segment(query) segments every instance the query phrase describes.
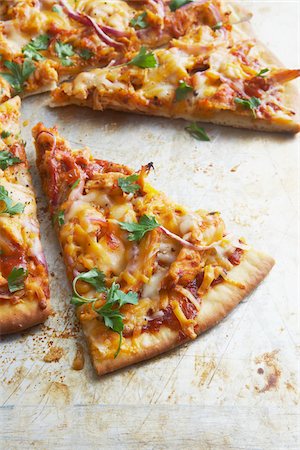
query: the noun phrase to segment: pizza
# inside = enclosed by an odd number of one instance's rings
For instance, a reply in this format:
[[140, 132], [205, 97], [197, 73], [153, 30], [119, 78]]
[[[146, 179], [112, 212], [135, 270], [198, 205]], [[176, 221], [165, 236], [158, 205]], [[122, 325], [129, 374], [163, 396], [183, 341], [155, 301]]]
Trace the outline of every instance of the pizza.
[[73, 288], [72, 304], [76, 306], [77, 314], [88, 343], [92, 360], [97, 373], [101, 375], [157, 355], [183, 343], [191, 340], [220, 321], [263, 280], [274, 264], [272, 258], [251, 248], [243, 239], [227, 233], [219, 212], [199, 210], [194, 212], [173, 202], [147, 182], [147, 176], [152, 167], [151, 162], [136, 172], [126, 166], [93, 158], [88, 149], [72, 150], [55, 128], [47, 128], [41, 123], [34, 127], [33, 132], [37, 154], [37, 164], [45, 192], [49, 200], [49, 207], [61, 246], [68, 276]]
[[[271, 53], [254, 38], [247, 23], [241, 23], [240, 10], [223, 2], [217, 14], [218, 22], [208, 23], [203, 21], [195, 27], [191, 27], [186, 33], [169, 41], [168, 45], [152, 51], [143, 46], [127, 63], [96, 69], [78, 74], [73, 80], [61, 84], [52, 94], [52, 107], [73, 104], [91, 107], [96, 110], [113, 109], [130, 112], [185, 119], [260, 130], [297, 133], [300, 129], [299, 108], [299, 97], [291, 81], [300, 76], [300, 70], [285, 69]], [[194, 7], [191, 1], [185, 7], [186, 13]]]
[[[119, 64], [129, 59], [143, 44], [155, 48], [167, 43], [172, 37], [185, 33], [185, 26], [182, 26], [182, 18], [165, 6], [170, 2], [161, 0], [135, 1], [129, 2], [121, 0], [81, 0], [77, 1], [57, 0], [34, 0], [12, 1], [1, 1], [0, 20], [0, 71], [5, 89], [2, 93], [2, 100], [16, 94], [28, 95], [53, 89], [57, 82], [73, 76], [87, 68]], [[208, 6], [195, 5], [188, 24], [205, 19], [204, 13]]]
[[47, 266], [41, 245], [39, 231], [39, 224], [37, 219], [35, 198], [29, 173], [25, 150], [25, 144], [20, 137], [19, 119], [20, 113], [20, 97], [15, 97], [0, 105], [0, 334], [14, 333], [43, 322], [51, 312], [50, 304]]

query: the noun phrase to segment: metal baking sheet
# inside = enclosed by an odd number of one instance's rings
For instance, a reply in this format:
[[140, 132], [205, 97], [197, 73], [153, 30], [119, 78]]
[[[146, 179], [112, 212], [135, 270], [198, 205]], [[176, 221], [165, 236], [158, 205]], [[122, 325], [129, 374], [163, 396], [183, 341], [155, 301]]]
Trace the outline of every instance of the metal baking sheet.
[[[72, 107], [52, 110], [47, 107], [47, 94], [25, 100], [22, 108], [23, 132], [37, 195], [43, 242], [50, 270], [52, 302], [57, 313], [44, 324], [20, 335], [2, 338], [0, 358], [1, 385], [0, 390], [0, 449], [80, 449], [84, 448], [131, 449], [294, 449], [299, 448], [299, 416], [297, 383], [299, 376], [299, 330], [297, 276], [297, 228], [299, 183], [299, 138], [228, 129], [211, 125], [204, 126], [211, 137], [211, 143], [194, 141], [184, 130], [185, 122], [108, 112], [103, 113]], [[155, 168], [151, 181], [175, 200], [196, 209], [221, 210], [229, 229], [246, 237], [252, 244], [274, 256], [277, 263], [267, 280], [222, 323], [195, 341], [160, 357], [100, 378], [94, 374], [86, 352], [84, 370], [75, 372], [71, 367], [78, 341], [84, 344], [70, 301], [70, 291], [56, 238], [52, 229], [34, 162], [31, 127], [40, 120], [49, 125], [57, 124], [61, 133], [76, 147], [87, 145], [91, 147], [95, 156], [127, 164], [137, 169], [141, 165], [153, 160]], [[299, 1], [254, 1], [245, 3], [254, 13], [253, 24], [258, 36], [291, 68], [299, 66]], [[45, 362], [49, 353], [62, 356], [57, 362]]]

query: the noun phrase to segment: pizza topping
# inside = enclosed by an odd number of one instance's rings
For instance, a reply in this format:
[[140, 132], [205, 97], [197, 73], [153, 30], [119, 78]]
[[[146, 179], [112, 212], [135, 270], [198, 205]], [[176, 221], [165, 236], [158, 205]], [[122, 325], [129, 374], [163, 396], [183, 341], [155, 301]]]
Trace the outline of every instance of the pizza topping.
[[125, 230], [129, 232], [128, 239], [129, 241], [133, 241], [135, 240], [140, 241], [146, 233], [160, 226], [155, 217], [152, 217], [147, 215], [143, 215], [138, 223], [120, 222], [118, 222], [122, 230]]
[[87, 272], [79, 274], [73, 281], [73, 289], [77, 298], [85, 301], [86, 299], [79, 294], [76, 288], [76, 285], [78, 281], [83, 281], [87, 283], [95, 288], [96, 292], [105, 292], [106, 289], [105, 284], [105, 276], [103, 272], [96, 268], [93, 269]]
[[7, 280], [8, 282], [8, 288], [10, 293], [14, 293], [15, 292], [23, 289], [24, 287], [24, 280], [26, 277], [28, 273], [23, 267], [14, 267], [8, 276]]
[[3, 214], [15, 215], [23, 212], [25, 208], [25, 205], [21, 203], [15, 203], [13, 206], [13, 202], [11, 198], [9, 197], [8, 192], [3, 186], [0, 186], [0, 215]]
[[94, 55], [94, 54], [91, 50], [87, 48], [85, 48], [78, 50], [77, 53], [82, 59], [87, 60], [91, 59]]
[[[100, 39], [106, 44], [116, 48], [118, 47], [122, 47], [124, 43], [117, 42], [111, 38], [105, 33], [104, 28], [97, 24], [95, 20], [87, 15], [76, 11], [71, 8], [67, 2], [63, 0], [59, 0], [59, 2], [68, 16], [72, 19], [84, 25], [92, 27]], [[118, 33], [116, 29], [116, 36]], [[112, 31], [112, 29], [109, 30]]]
[[134, 174], [124, 178], [119, 178], [118, 181], [118, 185], [122, 190], [123, 192], [128, 194], [137, 192], [140, 188], [139, 184], [138, 184], [135, 182], [139, 179], [139, 175], [138, 174]]
[[176, 101], [180, 101], [186, 98], [187, 95], [191, 92], [193, 92], [193, 87], [189, 86], [185, 81], [179, 81], [179, 85], [176, 89], [175, 93], [175, 97]]
[[147, 21], [147, 13], [146, 11], [135, 17], [130, 21], [130, 25], [136, 29], [144, 29], [148, 27], [149, 25]]
[[42, 34], [31, 40], [27, 45], [23, 47], [22, 51], [25, 57], [32, 59], [36, 61], [40, 61], [45, 59], [43, 55], [39, 53], [39, 50], [47, 50], [49, 43], [49, 36], [46, 34]]
[[193, 2], [193, 0], [171, 0], [170, 4], [169, 5], [171, 11], [175, 11], [183, 6]]
[[264, 77], [266, 73], [267, 73], [271, 70], [267, 68], [263, 68], [265, 69], [262, 69], [254, 76], [259, 77]]
[[221, 29], [223, 27], [223, 23], [222, 21], [218, 21], [213, 27], [212, 25], [212, 29], [215, 31]]
[[8, 131], [3, 130], [1, 133], [1, 138], [4, 139], [10, 136], [12, 134]]
[[152, 51], [147, 51], [146, 47], [142, 46], [138, 54], [131, 60], [126, 64], [136, 66], [144, 69], [147, 68], [154, 68], [158, 66], [158, 62], [156, 58], [156, 57]]
[[12, 166], [21, 162], [21, 160], [17, 157], [14, 156], [11, 152], [4, 150], [5, 151], [0, 151], [0, 169], [5, 170], [7, 167]]
[[53, 220], [52, 218], [53, 224], [56, 222], [57, 222], [59, 226], [60, 226], [64, 225], [65, 221], [64, 216], [64, 211], [60, 210], [58, 212], [53, 215]]
[[9, 73], [5, 72], [1, 72], [0, 75], [8, 81], [16, 93], [21, 93], [24, 88], [26, 82], [30, 76], [35, 70], [35, 67], [31, 59], [25, 59], [24, 63], [19, 64], [15, 62], [11, 61], [4, 61], [4, 65], [10, 71]]
[[198, 140], [203, 141], [210, 141], [210, 139], [209, 137], [203, 128], [198, 126], [196, 123], [193, 123], [186, 127], [185, 128], [189, 133], [191, 136]]
[[248, 109], [252, 111], [254, 117], [256, 117], [256, 109], [260, 106], [261, 102], [258, 98], [253, 96], [249, 99], [240, 98], [236, 97], [234, 100], [235, 103], [239, 105], [241, 105], [246, 109]]
[[63, 43], [59, 41], [58, 40], [55, 44], [55, 50], [63, 66], [70, 66], [74, 64], [70, 58], [70, 57], [74, 55], [75, 53], [72, 45], [67, 43]]

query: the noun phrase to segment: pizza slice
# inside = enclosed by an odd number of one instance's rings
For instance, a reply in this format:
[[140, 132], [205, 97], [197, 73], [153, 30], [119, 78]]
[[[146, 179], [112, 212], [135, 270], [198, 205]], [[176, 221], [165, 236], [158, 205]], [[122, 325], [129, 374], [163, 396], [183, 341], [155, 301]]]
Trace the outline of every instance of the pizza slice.
[[242, 22], [240, 10], [223, 2], [218, 11], [214, 25], [203, 22], [187, 31], [183, 36], [172, 39], [167, 47], [151, 51], [142, 47], [128, 63], [96, 69], [82, 73], [69, 82], [65, 82], [53, 92], [52, 107], [73, 104], [87, 106], [96, 110], [113, 109], [145, 114], [185, 119], [259, 130], [296, 133], [300, 130], [299, 107], [299, 96], [291, 80], [300, 76], [300, 70], [290, 70], [283, 68], [276, 58], [260, 43], [254, 38], [247, 23]]
[[251, 248], [244, 241], [227, 233], [219, 213], [201, 210], [193, 212], [171, 201], [162, 193], [154, 189], [145, 179], [153, 164], [151, 162], [136, 173], [125, 166], [93, 158], [88, 149], [72, 150], [55, 128], [47, 128], [41, 123], [33, 128], [37, 155], [37, 163], [61, 246], [69, 280], [73, 287], [72, 304], [76, 305], [77, 313], [89, 346], [92, 360], [97, 373], [101, 375], [157, 355], [194, 338], [220, 321], [263, 280], [274, 264], [272, 258]]
[[18, 332], [44, 321], [51, 312], [50, 304], [47, 266], [40, 242], [39, 225], [36, 214], [36, 204], [25, 152], [25, 145], [20, 136], [19, 120], [20, 112], [20, 97], [16, 97], [0, 105], [0, 334]]
[[29, 95], [53, 89], [57, 82], [73, 76], [87, 68], [118, 64], [128, 60], [143, 45], [157, 47], [168, 42], [172, 37], [184, 34], [187, 26], [195, 25], [199, 20], [207, 21], [212, 20], [207, 13], [209, 4], [218, 2], [212, 1], [196, 3], [189, 15], [189, 21], [183, 20], [182, 12], [171, 11], [168, 1], [156, 0], [129, 2], [121, 0], [108, 1], [104, 0], [82, 0], [78, 1], [56, 0], [35, 0], [13, 1], [2, 1], [2, 20], [0, 24], [0, 71], [6, 88], [2, 93], [2, 99], [15, 94]]

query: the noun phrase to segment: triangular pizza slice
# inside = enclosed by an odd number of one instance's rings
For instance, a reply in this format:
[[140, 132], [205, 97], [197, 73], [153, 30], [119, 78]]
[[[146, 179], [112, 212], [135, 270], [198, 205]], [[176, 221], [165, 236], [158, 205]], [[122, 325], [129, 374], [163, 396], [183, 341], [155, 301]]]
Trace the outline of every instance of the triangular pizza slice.
[[0, 334], [17, 332], [44, 321], [51, 312], [50, 304], [47, 266], [40, 242], [39, 225], [36, 214], [36, 207], [35, 198], [28, 167], [25, 150], [25, 145], [20, 136], [19, 118], [21, 101], [18, 96], [0, 105]]
[[81, 73], [74, 80], [64, 83], [53, 92], [52, 106], [75, 104], [91, 107], [96, 110], [113, 109], [145, 114], [186, 119], [260, 130], [297, 133], [300, 129], [299, 108], [299, 97], [291, 80], [300, 76], [300, 70], [286, 70], [271, 53], [253, 37], [248, 23], [241, 23], [241, 15], [239, 10], [228, 3], [219, 3], [221, 7], [215, 15], [219, 21], [212, 24], [202, 22], [196, 27], [192, 27], [182, 36], [172, 39], [166, 47], [151, 51], [142, 47], [131, 60], [117, 66], [111, 66]]
[[170, 8], [169, 1], [163, 0], [136, 1], [116, 0], [112, 1], [102, 0], [82, 0], [78, 1], [60, 0], [35, 0], [13, 1], [3, 1], [0, 11], [0, 70], [3, 84], [5, 88], [0, 95], [3, 99], [15, 94], [28, 95], [53, 89], [57, 82], [71, 77], [85, 69], [118, 64], [128, 60], [143, 45], [155, 48], [167, 43], [172, 37], [184, 35], [186, 30], [200, 22], [213, 23], [213, 18], [210, 12], [210, 4], [219, 4], [216, 0], [205, 2], [197, 2], [185, 12], [185, 8]]
[[151, 163], [134, 172], [126, 166], [93, 158], [88, 149], [72, 150], [55, 128], [48, 128], [39, 123], [33, 130], [37, 154], [37, 163], [61, 246], [69, 279], [73, 287], [72, 303], [77, 307], [77, 314], [88, 342], [93, 363], [98, 374], [103, 374], [162, 353], [197, 336], [223, 319], [267, 275], [274, 263], [272, 258], [251, 248], [243, 239], [228, 234], [219, 213], [200, 210], [193, 212], [171, 201], [162, 193], [154, 189], [146, 180]]

